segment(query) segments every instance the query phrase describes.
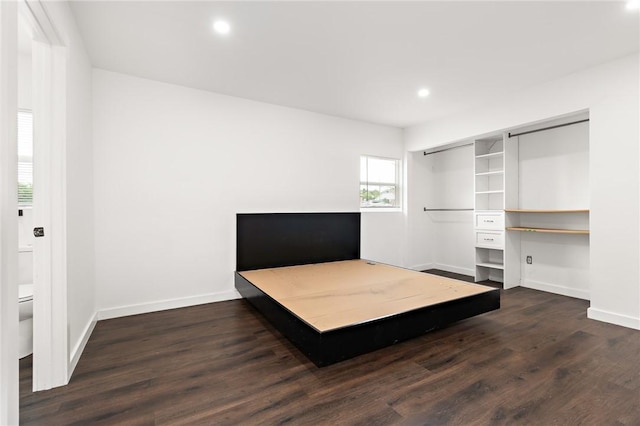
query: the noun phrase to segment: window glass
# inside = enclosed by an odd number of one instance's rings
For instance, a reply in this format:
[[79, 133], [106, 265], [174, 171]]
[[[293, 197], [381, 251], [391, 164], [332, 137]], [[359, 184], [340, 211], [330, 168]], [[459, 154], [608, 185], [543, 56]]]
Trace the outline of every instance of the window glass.
[[33, 195], [33, 117], [31, 111], [18, 111], [18, 130], [17, 134], [18, 152], [18, 206], [28, 206], [32, 205]]
[[399, 160], [366, 156], [362, 156], [360, 163], [361, 167], [360, 180], [360, 204], [362, 208], [396, 208], [400, 207], [398, 185], [400, 173], [399, 172]]

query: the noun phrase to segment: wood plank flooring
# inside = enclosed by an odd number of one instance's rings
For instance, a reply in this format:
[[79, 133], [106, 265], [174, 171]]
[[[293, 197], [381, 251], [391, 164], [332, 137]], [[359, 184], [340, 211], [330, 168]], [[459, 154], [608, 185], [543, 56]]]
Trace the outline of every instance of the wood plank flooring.
[[34, 425], [103, 424], [149, 425], [267, 425], [274, 424], [389, 425], [474, 425], [503, 424], [550, 425], [640, 425], [640, 332], [586, 319], [587, 302], [523, 288], [502, 291], [502, 308], [405, 342], [321, 369], [315, 367], [245, 302], [238, 300], [103, 321], [98, 323], [68, 386], [38, 393], [31, 393], [30, 357], [20, 361], [21, 424]]

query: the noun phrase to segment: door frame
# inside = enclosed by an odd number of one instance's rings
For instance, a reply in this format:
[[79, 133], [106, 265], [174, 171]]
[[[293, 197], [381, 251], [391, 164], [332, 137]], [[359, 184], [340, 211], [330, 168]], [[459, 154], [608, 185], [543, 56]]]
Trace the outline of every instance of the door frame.
[[34, 227], [44, 227], [45, 236], [35, 239], [33, 249], [34, 281], [33, 316], [33, 392], [68, 384], [69, 356], [67, 309], [66, 208], [66, 70], [67, 53], [55, 25], [41, 0], [21, 0], [20, 13], [32, 32], [32, 106], [34, 121], [34, 186], [33, 219]]
[[0, 424], [17, 424], [19, 419], [18, 306], [18, 273], [17, 162], [17, 89], [18, 27], [20, 19], [25, 20], [32, 32], [34, 43], [34, 74], [33, 83], [38, 89], [33, 91], [34, 135], [45, 149], [33, 166], [43, 183], [39, 190], [44, 196], [34, 210], [34, 224], [45, 227], [45, 235], [34, 248], [34, 352], [33, 391], [68, 384], [69, 359], [67, 311], [66, 228], [66, 81], [67, 53], [61, 38], [42, 0], [19, 0], [15, 1], [0, 1], [0, 381]]
[[17, 180], [17, 145], [16, 141], [17, 129], [17, 56], [18, 14], [17, 3], [0, 1], [0, 384], [0, 424], [17, 424], [19, 417], [18, 343], [18, 286], [17, 282], [18, 260]]

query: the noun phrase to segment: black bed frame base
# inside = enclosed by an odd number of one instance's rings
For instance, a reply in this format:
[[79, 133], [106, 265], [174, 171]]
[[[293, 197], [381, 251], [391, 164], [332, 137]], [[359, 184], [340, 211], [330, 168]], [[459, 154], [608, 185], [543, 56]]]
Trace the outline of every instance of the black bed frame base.
[[500, 293], [499, 289], [398, 314], [387, 317], [324, 332], [320, 332], [306, 323], [236, 272], [235, 277], [235, 286], [241, 295], [317, 366], [322, 367], [415, 337], [457, 321], [471, 317], [500, 308]]

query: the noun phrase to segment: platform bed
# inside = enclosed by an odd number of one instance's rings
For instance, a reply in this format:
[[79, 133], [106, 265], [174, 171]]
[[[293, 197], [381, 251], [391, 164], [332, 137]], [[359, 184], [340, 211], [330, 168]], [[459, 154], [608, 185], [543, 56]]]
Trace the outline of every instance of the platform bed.
[[360, 259], [360, 213], [280, 213], [276, 214], [237, 214], [237, 263], [235, 285], [240, 294], [317, 366], [321, 367], [409, 339], [457, 321], [500, 308], [500, 294], [498, 289], [418, 272]]

